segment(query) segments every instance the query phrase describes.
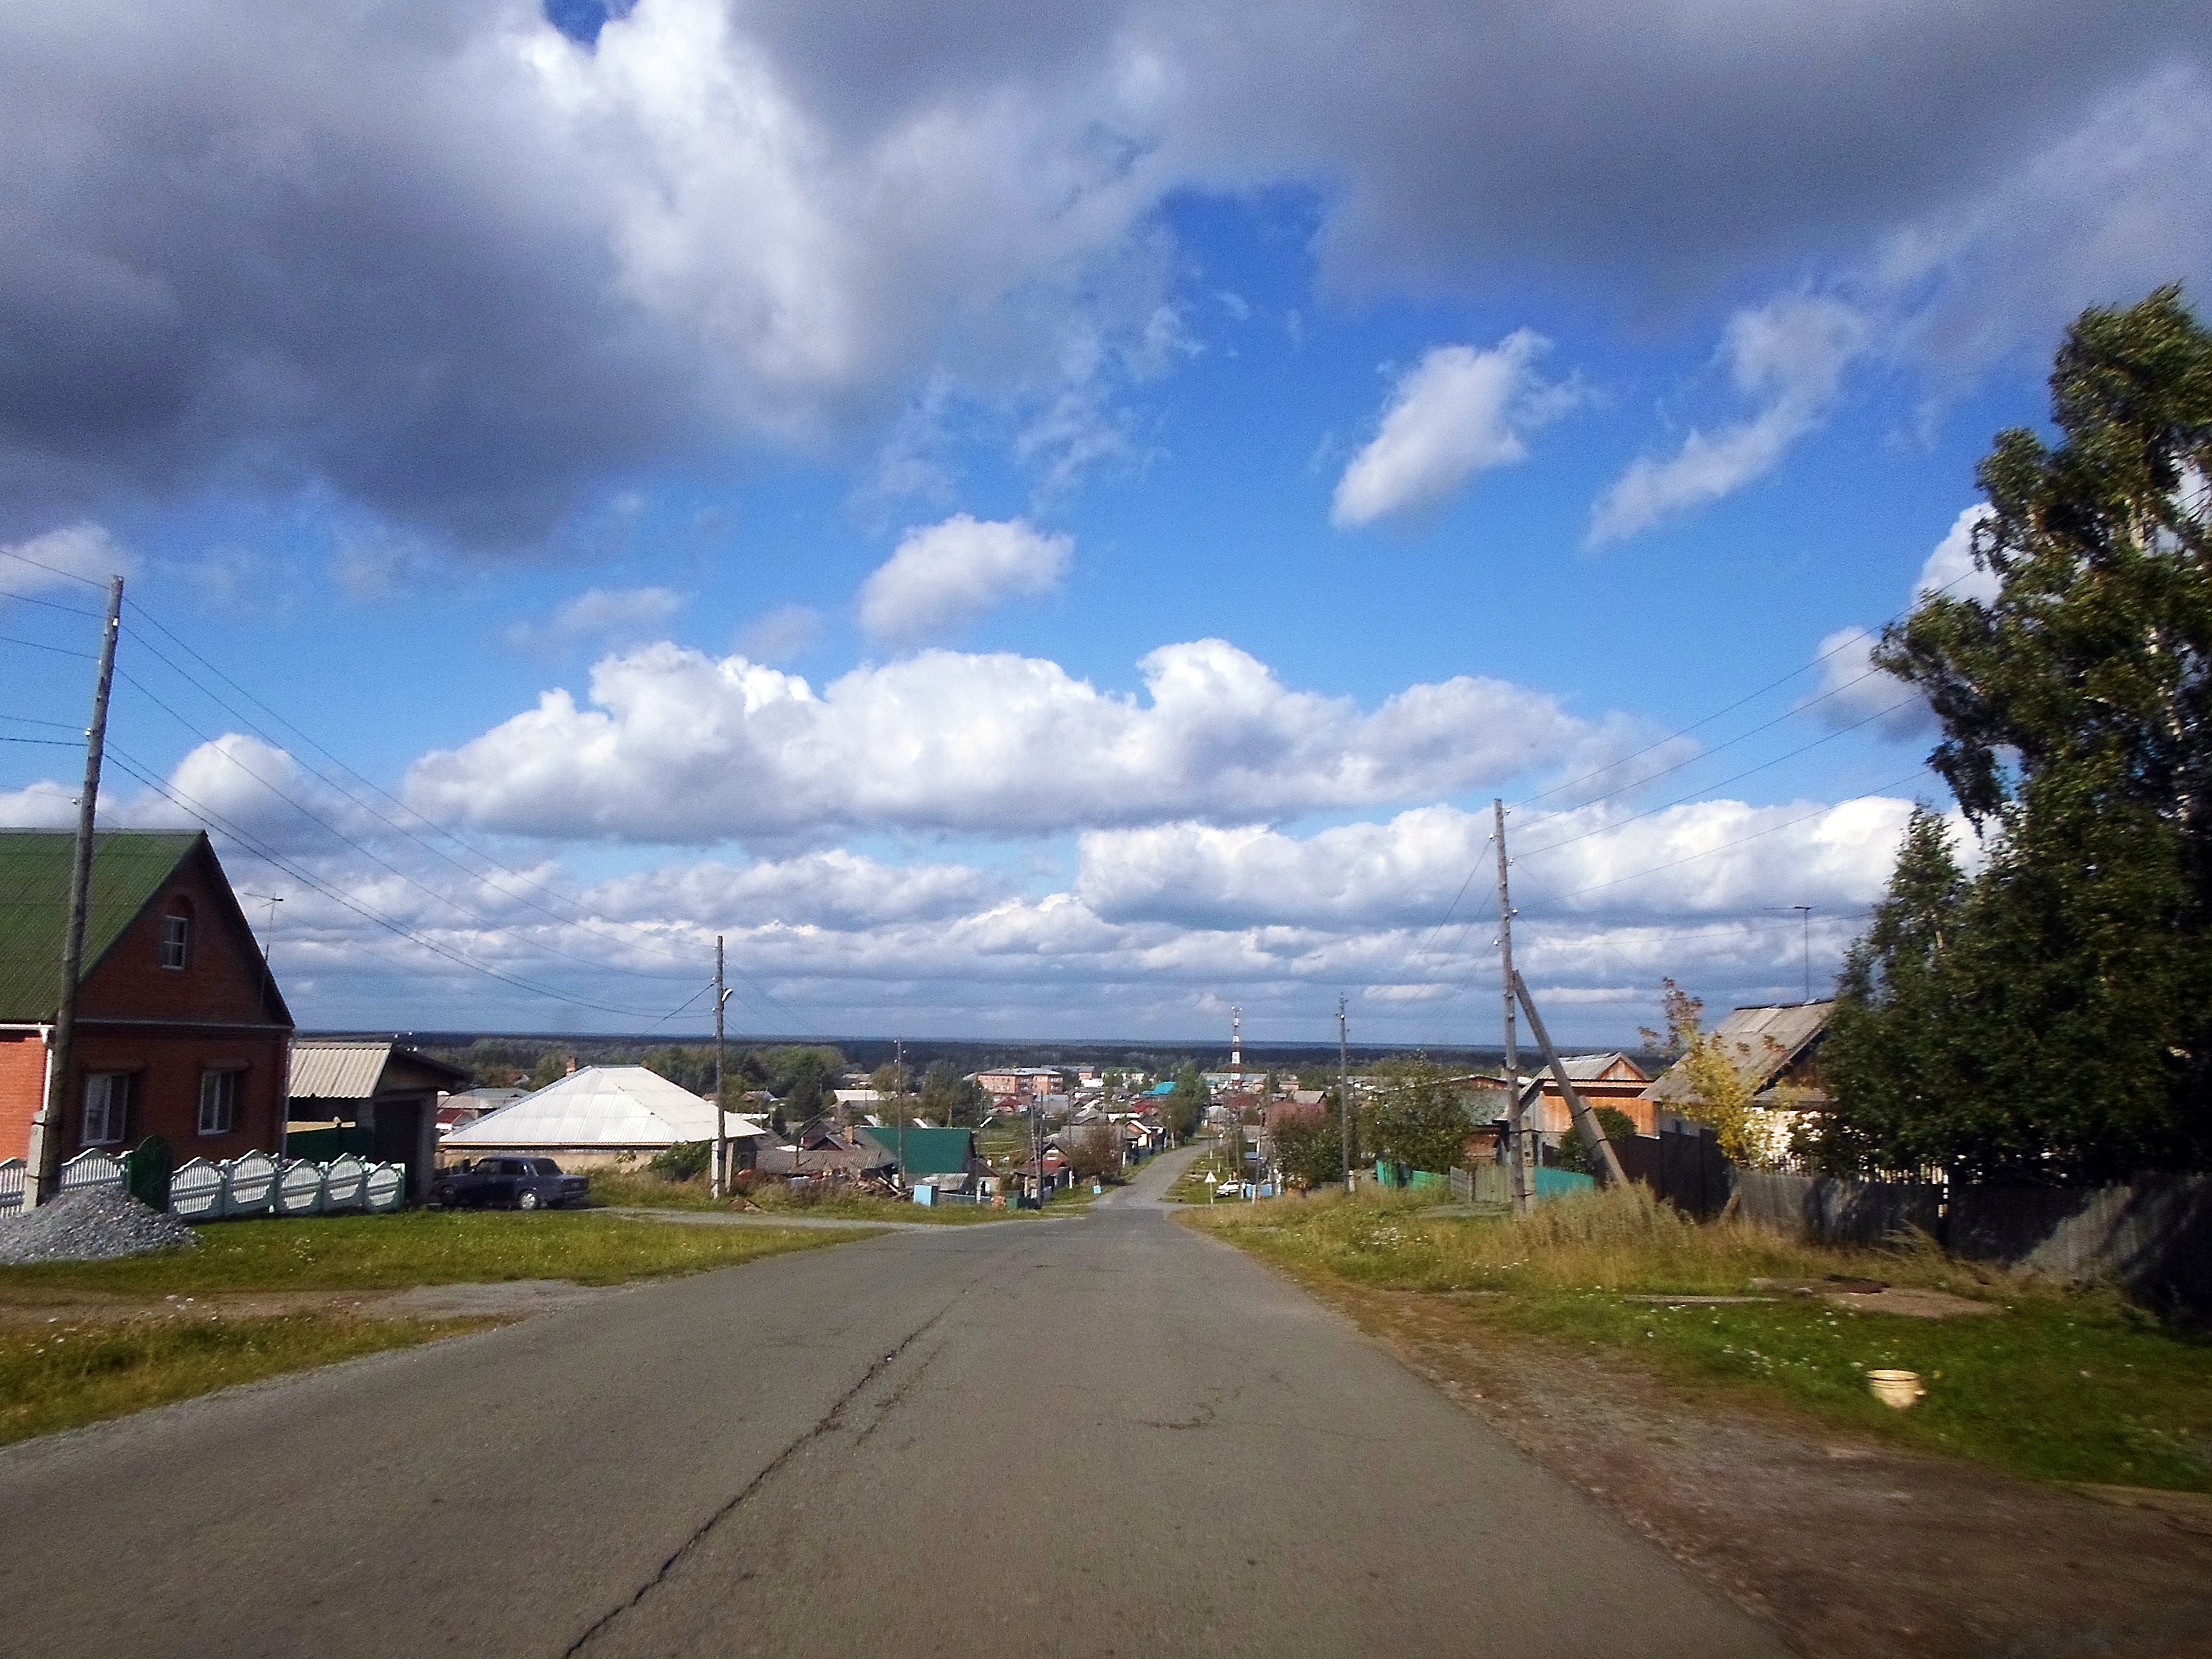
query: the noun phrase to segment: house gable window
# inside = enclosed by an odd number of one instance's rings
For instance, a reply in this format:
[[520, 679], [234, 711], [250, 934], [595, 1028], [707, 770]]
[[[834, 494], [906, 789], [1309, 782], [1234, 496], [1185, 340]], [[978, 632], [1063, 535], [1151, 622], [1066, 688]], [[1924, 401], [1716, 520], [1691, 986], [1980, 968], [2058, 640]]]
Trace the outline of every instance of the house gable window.
[[91, 1073], [85, 1079], [82, 1142], [88, 1146], [118, 1144], [127, 1138], [137, 1081], [136, 1075], [129, 1072]]
[[181, 970], [187, 967], [190, 960], [192, 916], [189, 902], [179, 899], [173, 902], [163, 918], [159, 955], [159, 965], [165, 969]]
[[204, 1072], [201, 1080], [197, 1133], [202, 1135], [229, 1134], [236, 1128], [245, 1073], [235, 1069]]

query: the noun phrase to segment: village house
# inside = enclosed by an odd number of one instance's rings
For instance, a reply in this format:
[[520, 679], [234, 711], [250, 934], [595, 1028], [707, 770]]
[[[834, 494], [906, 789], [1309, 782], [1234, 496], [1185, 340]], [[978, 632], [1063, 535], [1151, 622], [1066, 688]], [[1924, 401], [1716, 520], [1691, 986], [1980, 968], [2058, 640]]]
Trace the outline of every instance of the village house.
[[[1714, 1028], [1709, 1037], [1734, 1068], [1756, 1105], [1769, 1113], [1767, 1139], [1776, 1152], [1785, 1147], [1802, 1114], [1824, 1109], [1827, 1101], [1819, 1058], [1834, 1005], [1832, 1000], [1793, 1004], [1747, 1006], [1735, 1008]], [[1681, 1110], [1693, 1102], [1693, 1091], [1683, 1064], [1678, 1061], [1644, 1091], [1644, 1097], [1654, 1110]]]
[[456, 1086], [473, 1080], [468, 1071], [417, 1052], [394, 1039], [305, 1039], [293, 1044], [288, 1089], [290, 1129], [287, 1150], [323, 1161], [349, 1152], [371, 1162], [399, 1164], [406, 1170], [408, 1195], [418, 1200], [428, 1198], [440, 1139], [439, 1103]]
[[[118, 1153], [158, 1134], [177, 1158], [232, 1159], [251, 1151], [281, 1152], [285, 1135], [287, 1053], [295, 1024], [204, 832], [105, 831], [95, 835], [71, 1073], [54, 1081], [53, 1123], [61, 1160], [92, 1147]], [[0, 830], [0, 1160], [30, 1158], [34, 1116], [46, 1103], [67, 908], [74, 836], [62, 831]]]
[[974, 1076], [978, 1086], [997, 1101], [1012, 1102], [1065, 1094], [1066, 1079], [1060, 1067], [1006, 1067], [979, 1072]]
[[[496, 1153], [551, 1156], [567, 1170], [624, 1166], [683, 1144], [712, 1140], [717, 1127], [714, 1104], [640, 1065], [585, 1066], [545, 1087], [448, 1133], [438, 1149], [443, 1160]], [[722, 1117], [733, 1169], [744, 1167], [768, 1140], [759, 1120], [726, 1112]]]

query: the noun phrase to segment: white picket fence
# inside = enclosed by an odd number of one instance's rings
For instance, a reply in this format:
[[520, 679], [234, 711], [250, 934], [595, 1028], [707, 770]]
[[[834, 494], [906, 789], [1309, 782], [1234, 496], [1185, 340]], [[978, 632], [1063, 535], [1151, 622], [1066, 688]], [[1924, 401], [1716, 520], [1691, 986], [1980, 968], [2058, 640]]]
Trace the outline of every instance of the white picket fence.
[[[294, 1216], [354, 1210], [380, 1212], [398, 1210], [404, 1204], [406, 1180], [404, 1166], [391, 1164], [370, 1164], [349, 1153], [326, 1163], [279, 1158], [255, 1151], [236, 1159], [214, 1162], [195, 1157], [177, 1168], [171, 1179], [169, 1212], [185, 1220], [200, 1221], [251, 1215]], [[63, 1164], [59, 1189], [64, 1194], [93, 1188], [124, 1184], [122, 1160], [104, 1152], [90, 1149]], [[26, 1175], [23, 1159], [0, 1161], [0, 1213], [21, 1209]]]

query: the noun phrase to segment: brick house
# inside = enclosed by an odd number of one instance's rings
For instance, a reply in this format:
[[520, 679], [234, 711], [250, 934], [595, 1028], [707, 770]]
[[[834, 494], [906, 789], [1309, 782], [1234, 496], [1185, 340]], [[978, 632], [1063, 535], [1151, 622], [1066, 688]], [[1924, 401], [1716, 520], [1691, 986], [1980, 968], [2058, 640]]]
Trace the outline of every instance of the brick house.
[[[71, 1077], [61, 1081], [57, 1125], [62, 1160], [91, 1146], [118, 1152], [155, 1133], [167, 1139], [178, 1161], [283, 1149], [288, 1054], [294, 1023], [204, 832], [107, 831], [95, 836]], [[33, 1118], [47, 1088], [52, 1027], [56, 1013], [74, 836], [65, 831], [0, 830], [0, 1159], [28, 1157]]]

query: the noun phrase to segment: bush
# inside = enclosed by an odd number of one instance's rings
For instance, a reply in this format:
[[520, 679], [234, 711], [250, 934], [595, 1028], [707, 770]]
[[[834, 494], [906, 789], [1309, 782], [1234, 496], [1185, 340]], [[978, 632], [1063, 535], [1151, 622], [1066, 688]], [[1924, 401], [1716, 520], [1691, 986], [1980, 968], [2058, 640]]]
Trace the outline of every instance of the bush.
[[707, 1173], [711, 1162], [712, 1145], [708, 1140], [676, 1144], [652, 1158], [646, 1165], [649, 1172], [665, 1180], [677, 1182], [695, 1179]]
[[[1595, 1174], [1588, 1152], [1578, 1130], [1572, 1130], [1556, 1149], [1552, 1149], [1547, 1160], [1553, 1168], [1587, 1174]], [[1632, 1117], [1615, 1107], [1600, 1105], [1593, 1109], [1602, 1133], [1608, 1142], [1618, 1142], [1631, 1139], [1638, 1133]]]

